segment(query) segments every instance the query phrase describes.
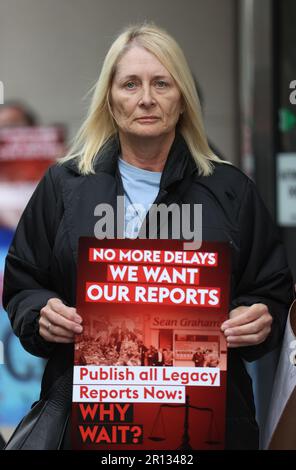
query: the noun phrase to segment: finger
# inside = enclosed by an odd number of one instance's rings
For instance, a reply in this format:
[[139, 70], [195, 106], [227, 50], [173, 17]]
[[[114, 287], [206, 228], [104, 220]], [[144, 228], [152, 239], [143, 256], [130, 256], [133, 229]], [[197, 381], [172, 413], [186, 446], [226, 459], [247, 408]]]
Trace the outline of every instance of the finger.
[[46, 328], [42, 327], [40, 327], [39, 332], [42, 337], [47, 341], [49, 342], [62, 343], [73, 343], [74, 341], [74, 335], [71, 336], [73, 337], [56, 336], [50, 333]]
[[231, 348], [237, 347], [248, 346], [256, 345], [260, 344], [265, 340], [269, 333], [270, 333], [271, 329], [270, 327], [266, 327], [258, 333], [253, 335], [235, 336], [231, 336], [227, 338], [227, 346]]
[[235, 344], [243, 346], [250, 346], [259, 344], [263, 342], [269, 334], [271, 330], [271, 328], [266, 327], [258, 333], [257, 333], [253, 335], [235, 336], [229, 336], [227, 339], [227, 344], [231, 345]]
[[[266, 313], [270, 313], [268, 311], [268, 307], [263, 304], [254, 304], [242, 313], [237, 315], [234, 317], [227, 320], [223, 323], [221, 327], [221, 328], [223, 332], [226, 328], [230, 328], [243, 325], [251, 322], [255, 320]], [[230, 312], [231, 316], [235, 310], [237, 309], [235, 309]]]
[[[67, 338], [74, 338], [76, 333], [73, 332], [63, 328], [62, 327], [51, 324], [49, 330], [47, 327], [47, 329], [52, 336], [59, 336]], [[83, 331], [79, 332], [80, 333]]]
[[56, 299], [54, 298], [49, 300], [47, 305], [54, 311], [65, 318], [74, 321], [81, 323], [82, 322], [82, 318], [81, 316], [77, 314], [76, 308], [66, 306], [60, 299]]
[[50, 322], [52, 325], [61, 327], [69, 331], [77, 333], [81, 333], [82, 331], [82, 326], [79, 324], [73, 321], [67, 319], [58, 313], [55, 313], [57, 312], [51, 310], [50, 307], [47, 306], [42, 309], [41, 314], [40, 322], [42, 326], [47, 327]]
[[231, 327], [233, 328], [228, 328], [224, 330], [224, 334], [226, 337], [233, 336], [241, 336], [260, 333], [259, 332], [264, 328], [272, 324], [272, 317], [269, 313], [268, 315], [264, 315], [260, 317], [256, 320], [254, 321], [241, 326]]

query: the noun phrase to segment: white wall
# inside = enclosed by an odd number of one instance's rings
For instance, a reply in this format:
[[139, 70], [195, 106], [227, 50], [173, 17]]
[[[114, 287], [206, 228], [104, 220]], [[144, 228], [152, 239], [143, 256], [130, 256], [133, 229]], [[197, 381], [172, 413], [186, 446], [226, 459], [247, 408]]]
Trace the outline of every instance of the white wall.
[[0, 79], [4, 84], [4, 99], [21, 98], [33, 107], [39, 114], [43, 123], [62, 122], [68, 126], [70, 137], [74, 134], [82, 120], [88, 105], [88, 99], [83, 99], [89, 89], [96, 81], [104, 55], [115, 36], [124, 26], [136, 21], [152, 20], [169, 31], [179, 42], [183, 48], [194, 73], [201, 85], [206, 103], [205, 110], [206, 126], [209, 137], [228, 159], [235, 161], [237, 157], [236, 86], [235, 13], [235, 0], [107, 0], [0, 0]]

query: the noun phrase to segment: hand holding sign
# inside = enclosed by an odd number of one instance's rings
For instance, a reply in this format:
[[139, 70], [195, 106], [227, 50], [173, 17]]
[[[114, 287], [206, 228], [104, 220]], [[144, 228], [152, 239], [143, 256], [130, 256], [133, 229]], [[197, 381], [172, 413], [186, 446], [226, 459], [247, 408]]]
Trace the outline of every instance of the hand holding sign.
[[231, 310], [229, 314], [230, 318], [222, 324], [221, 329], [223, 331], [226, 338], [228, 347], [233, 348], [256, 345], [262, 343], [267, 337], [271, 330], [271, 326], [273, 319], [266, 305], [259, 303], [249, 307], [245, 306], [241, 306]]
[[83, 329], [81, 325], [82, 319], [77, 313], [75, 308], [68, 307], [58, 298], [50, 298], [47, 303], [46, 306], [41, 309], [39, 323], [39, 333], [46, 341], [60, 343], [70, 343], [74, 342], [74, 335], [81, 333]]

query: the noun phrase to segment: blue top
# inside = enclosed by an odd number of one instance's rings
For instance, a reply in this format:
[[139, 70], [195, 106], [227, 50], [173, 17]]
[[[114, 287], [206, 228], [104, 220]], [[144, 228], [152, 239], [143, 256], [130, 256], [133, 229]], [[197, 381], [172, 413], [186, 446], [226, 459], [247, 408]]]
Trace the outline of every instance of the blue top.
[[125, 201], [125, 237], [130, 238], [136, 238], [146, 215], [157, 196], [159, 191], [160, 181], [162, 173], [142, 169], [130, 164], [119, 158], [118, 164], [123, 184]]

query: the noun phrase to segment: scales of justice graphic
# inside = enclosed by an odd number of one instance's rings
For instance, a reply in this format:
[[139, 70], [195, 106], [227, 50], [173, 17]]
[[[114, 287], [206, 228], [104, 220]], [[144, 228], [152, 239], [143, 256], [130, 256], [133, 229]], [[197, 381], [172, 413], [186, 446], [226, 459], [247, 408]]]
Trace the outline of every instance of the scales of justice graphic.
[[149, 438], [151, 441], [158, 442], [165, 441], [166, 439], [165, 425], [164, 421], [163, 412], [164, 409], [169, 409], [184, 408], [184, 415], [183, 430], [182, 441], [176, 450], [192, 450], [192, 447], [190, 443], [189, 424], [189, 416], [190, 410], [198, 411], [210, 414], [209, 427], [207, 433], [207, 438], [204, 442], [209, 445], [214, 446], [222, 443], [217, 438], [214, 419], [214, 409], [207, 407], [201, 407], [195, 406], [190, 404], [190, 400], [188, 395], [186, 395], [186, 400], [184, 404], [161, 404], [156, 415]]

